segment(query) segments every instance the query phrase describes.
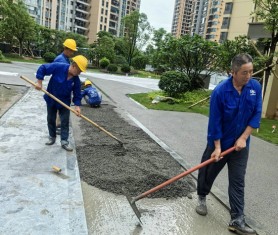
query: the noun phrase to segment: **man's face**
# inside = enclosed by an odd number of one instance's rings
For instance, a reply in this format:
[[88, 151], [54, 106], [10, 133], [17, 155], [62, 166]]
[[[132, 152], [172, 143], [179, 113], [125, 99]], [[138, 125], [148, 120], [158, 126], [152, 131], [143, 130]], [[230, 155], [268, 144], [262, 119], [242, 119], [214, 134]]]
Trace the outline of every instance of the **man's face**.
[[233, 78], [238, 86], [243, 86], [248, 83], [248, 82], [252, 76], [253, 72], [253, 65], [250, 61], [250, 63], [243, 64], [237, 72], [232, 72]]
[[75, 51], [72, 50], [68, 48], [65, 48], [64, 50], [64, 54], [69, 58], [73, 57], [73, 56], [75, 52]]
[[81, 72], [81, 71], [77, 65], [78, 64], [73, 63], [70, 67], [70, 73], [74, 76], [78, 76]]

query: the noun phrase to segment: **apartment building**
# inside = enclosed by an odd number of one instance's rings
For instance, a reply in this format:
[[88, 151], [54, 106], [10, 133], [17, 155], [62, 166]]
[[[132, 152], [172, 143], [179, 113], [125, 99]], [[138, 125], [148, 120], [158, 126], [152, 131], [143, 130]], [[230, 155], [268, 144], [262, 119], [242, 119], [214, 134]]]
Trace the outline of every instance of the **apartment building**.
[[255, 5], [254, 6], [253, 0], [225, 0], [225, 9], [223, 15], [223, 22], [221, 28], [220, 42], [221, 42], [227, 39], [232, 40], [236, 37], [242, 35], [247, 35], [249, 27], [249, 23], [253, 22], [252, 21], [251, 13], [254, 9]]
[[[79, 9], [82, 2], [74, 0], [75, 1], [63, 0], [23, 0], [26, 6], [29, 13], [39, 25], [42, 25], [48, 28], [79, 33], [84, 34], [85, 32], [77, 28], [80, 24], [82, 27], [82, 23], [78, 22], [74, 22], [74, 14], [80, 15], [80, 11]], [[82, 17], [82, 21], [86, 21], [86, 17]], [[88, 11], [85, 12], [88, 14]]]
[[91, 9], [89, 21], [90, 23], [88, 37], [89, 44], [93, 42], [97, 39], [97, 32], [102, 31], [106, 31], [111, 33], [117, 36], [123, 36], [123, 31], [122, 18], [131, 13], [132, 11], [139, 10], [141, 1], [139, 0], [91, 0]]
[[120, 36], [123, 34], [123, 27], [121, 24], [123, 17], [131, 13], [132, 11], [140, 9], [140, 0], [24, 0], [24, 1], [29, 13], [37, 23], [48, 28], [78, 33], [87, 37], [90, 44], [98, 38], [96, 34], [100, 31], [106, 31], [112, 33], [113, 35]]
[[222, 42], [225, 40], [232, 40], [236, 37], [242, 35], [247, 35], [249, 26], [252, 21], [251, 13], [254, 9], [254, 5], [253, 0], [176, 0], [174, 13], [172, 27], [172, 34], [177, 37], [186, 34], [192, 35], [197, 34], [203, 36], [205, 39], [218, 42]]
[[192, 24], [195, 14], [194, 16], [194, 12], [196, 1], [197, 0], [176, 0], [175, 5], [173, 19], [171, 32], [173, 36], [179, 37], [182, 35], [188, 34], [192, 34]]
[[197, 0], [195, 4], [195, 7], [193, 13], [193, 18], [191, 34], [197, 34], [201, 36], [204, 36], [206, 26], [206, 22], [208, 9], [208, 5], [209, 1], [207, 0]]

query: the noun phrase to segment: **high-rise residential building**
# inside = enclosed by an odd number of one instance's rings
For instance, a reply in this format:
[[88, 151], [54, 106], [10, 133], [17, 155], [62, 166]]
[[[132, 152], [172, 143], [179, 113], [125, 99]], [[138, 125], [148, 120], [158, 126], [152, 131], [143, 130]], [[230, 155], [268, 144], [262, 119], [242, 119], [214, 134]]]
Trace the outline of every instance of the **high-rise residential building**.
[[89, 44], [93, 42], [97, 39], [97, 32], [102, 31], [106, 31], [111, 33], [117, 36], [122, 36], [123, 34], [122, 18], [134, 11], [140, 9], [140, 0], [91, 0], [91, 12], [89, 20], [90, 22], [88, 37]]
[[[71, 1], [67, 0], [59, 0], [61, 1], [53, 0], [24, 0], [24, 2], [30, 15], [31, 15], [38, 24], [52, 29], [62, 30], [66, 31], [77, 32], [81, 34], [86, 34], [82, 29], [80, 31], [79, 26], [84, 25], [78, 20], [74, 21], [74, 15], [80, 16], [80, 5], [86, 4], [88, 7], [89, 5], [82, 1], [72, 0]], [[86, 17], [83, 16], [81, 21], [86, 21]], [[89, 14], [88, 9], [85, 10], [85, 14]]]
[[97, 39], [97, 33], [100, 31], [106, 31], [112, 33], [113, 35], [120, 36], [123, 34], [123, 28], [121, 24], [123, 17], [129, 14], [133, 11], [140, 9], [140, 4], [141, 0], [24, 0], [26, 6], [29, 13], [34, 19], [39, 24], [49, 28], [54, 29], [77, 33], [87, 37], [90, 44]]
[[247, 35], [249, 26], [252, 21], [251, 13], [254, 9], [254, 5], [253, 0], [183, 0], [176, 0], [172, 26], [172, 34], [178, 37], [185, 34], [195, 35], [196, 34], [203, 36], [205, 39], [218, 42], [222, 42], [227, 39], [232, 40], [236, 37], [242, 35]]
[[220, 0], [210, 0], [208, 3], [208, 9], [206, 22], [205, 27], [205, 36], [204, 34], [205, 39], [218, 42], [220, 38], [221, 27], [223, 19], [223, 15], [224, 7], [225, 6], [224, 1]]
[[192, 30], [192, 24], [194, 17], [194, 12], [196, 0], [176, 0], [175, 3], [174, 13], [173, 17], [172, 28], [171, 32], [174, 36], [179, 37], [186, 34], [191, 34]]
[[254, 6], [253, 0], [244, 0], [246, 1], [238, 0], [225, 0], [225, 8], [223, 14], [223, 22], [221, 28], [220, 42], [221, 42], [227, 39], [232, 40], [236, 37], [242, 35], [247, 35], [249, 26], [250, 25], [248, 24], [252, 22], [252, 18], [251, 13], [254, 9], [255, 5]]
[[199, 34], [197, 35], [203, 36], [205, 35], [206, 21], [207, 17], [208, 7], [209, 0], [196, 0], [195, 6], [193, 14], [194, 14], [191, 33], [194, 35], [195, 34]]

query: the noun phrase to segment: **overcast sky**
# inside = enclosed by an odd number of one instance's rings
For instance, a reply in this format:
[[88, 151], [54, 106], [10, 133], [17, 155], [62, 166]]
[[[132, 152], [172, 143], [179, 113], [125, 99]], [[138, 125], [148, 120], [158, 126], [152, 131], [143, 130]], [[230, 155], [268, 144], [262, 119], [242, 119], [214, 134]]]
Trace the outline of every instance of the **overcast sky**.
[[156, 29], [163, 28], [168, 32], [171, 32], [172, 21], [174, 9], [175, 0], [141, 0], [140, 11], [141, 13], [145, 13], [146, 14], [151, 25], [153, 27]]

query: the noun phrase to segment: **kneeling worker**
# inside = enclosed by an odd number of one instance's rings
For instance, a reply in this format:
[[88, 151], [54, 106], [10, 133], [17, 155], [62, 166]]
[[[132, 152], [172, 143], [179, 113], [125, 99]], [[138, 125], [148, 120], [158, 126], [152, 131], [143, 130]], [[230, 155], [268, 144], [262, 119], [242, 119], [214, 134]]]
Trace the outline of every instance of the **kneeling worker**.
[[85, 89], [81, 92], [82, 98], [83, 96], [86, 102], [86, 103], [92, 107], [99, 107], [101, 103], [102, 99], [102, 95], [101, 94], [96, 88], [92, 86], [92, 84], [90, 80], [86, 80], [85, 83]]

